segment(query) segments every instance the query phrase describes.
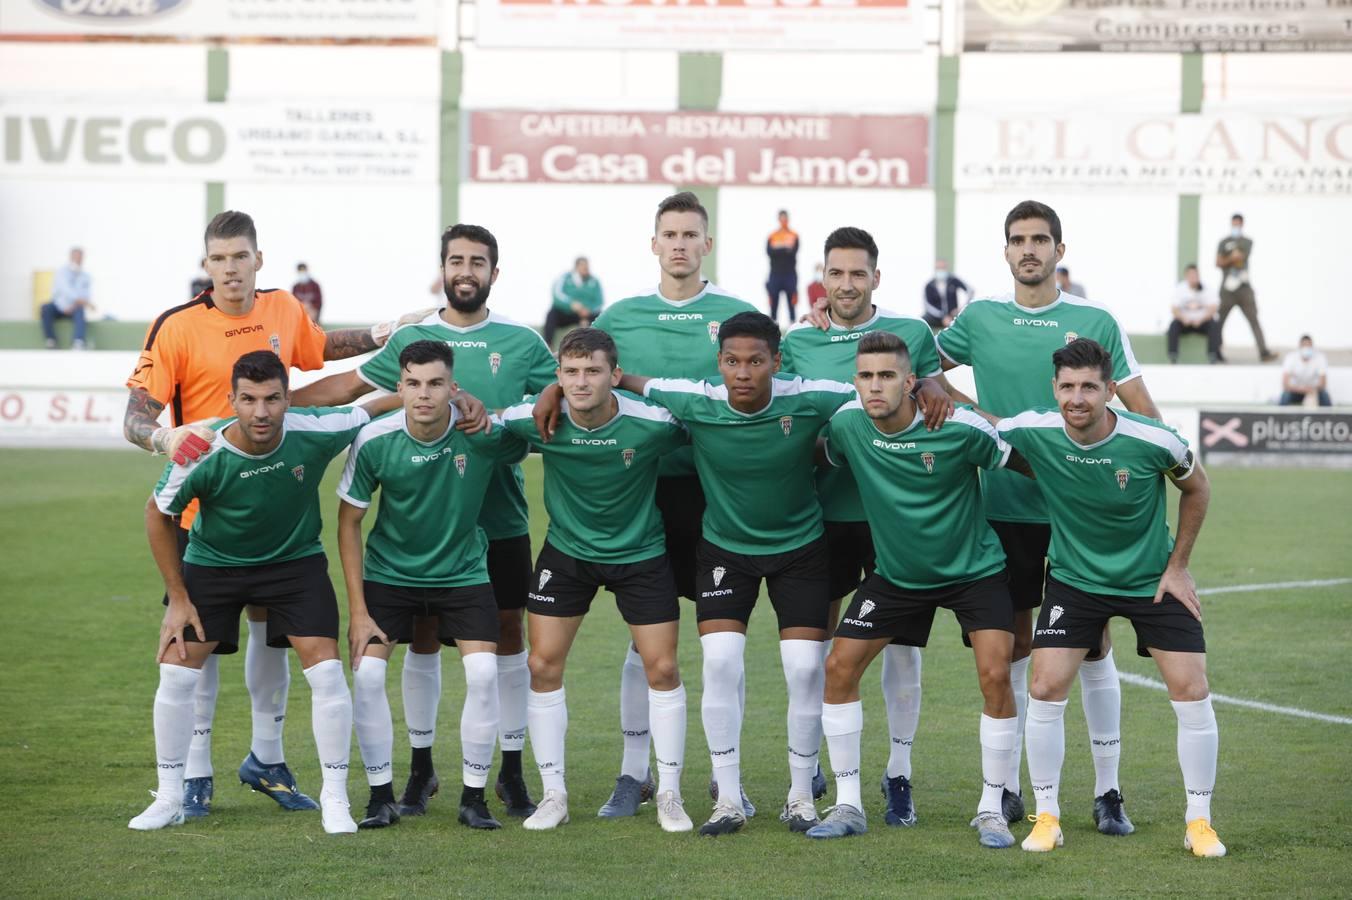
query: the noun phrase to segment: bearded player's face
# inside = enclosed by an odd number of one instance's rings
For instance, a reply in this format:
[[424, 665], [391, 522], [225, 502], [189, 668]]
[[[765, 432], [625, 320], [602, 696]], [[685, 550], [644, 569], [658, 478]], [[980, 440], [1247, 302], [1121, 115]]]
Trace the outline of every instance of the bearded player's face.
[[463, 313], [474, 313], [485, 305], [498, 274], [498, 269], [491, 264], [488, 246], [465, 238], [456, 238], [448, 244], [446, 257], [443, 264], [444, 291], [451, 308]]

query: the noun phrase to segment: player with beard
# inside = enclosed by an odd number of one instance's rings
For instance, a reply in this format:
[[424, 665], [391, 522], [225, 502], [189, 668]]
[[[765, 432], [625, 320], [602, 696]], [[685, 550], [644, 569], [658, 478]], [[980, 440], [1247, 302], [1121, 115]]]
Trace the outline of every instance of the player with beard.
[[[331, 376], [297, 392], [298, 402], [314, 405], [345, 404], [375, 388], [394, 392], [400, 377], [399, 357], [404, 347], [417, 340], [437, 340], [454, 348], [457, 384], [492, 409], [503, 409], [555, 382], [556, 361], [540, 335], [529, 327], [489, 311], [486, 304], [498, 273], [498, 244], [492, 233], [479, 225], [457, 224], [447, 229], [440, 239], [446, 307], [395, 331], [382, 351], [353, 371]], [[503, 756], [496, 787], [509, 815], [526, 818], [536, 810], [521, 773], [529, 679], [522, 627], [532, 563], [524, 482], [519, 464], [500, 466], [485, 498], [479, 523], [488, 537], [488, 572], [500, 613], [498, 638], [499, 740]], [[418, 618], [403, 670], [403, 700], [412, 753], [410, 776], [398, 809], [400, 816], [421, 815], [439, 786], [431, 756], [442, 681], [437, 617]]]

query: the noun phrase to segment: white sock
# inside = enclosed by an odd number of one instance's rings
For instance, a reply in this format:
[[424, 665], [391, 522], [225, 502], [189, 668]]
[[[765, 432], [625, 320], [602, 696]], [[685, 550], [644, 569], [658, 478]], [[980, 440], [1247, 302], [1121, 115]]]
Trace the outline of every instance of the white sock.
[[193, 730], [194, 693], [200, 678], [199, 670], [171, 664], [160, 664], [160, 678], [153, 705], [153, 716], [158, 778], [158, 796], [182, 802], [185, 767]]
[[890, 749], [886, 772], [888, 778], [903, 777], [910, 778], [912, 773], [911, 756], [920, 711], [922, 662], [920, 648], [890, 644], [884, 649], [881, 680], [890, 736]]
[[499, 711], [498, 664], [495, 654], [484, 652], [466, 654], [462, 660], [465, 674], [466, 690], [460, 725], [462, 750], [463, 782], [466, 787], [485, 787], [491, 766], [494, 743], [498, 728]]
[[835, 779], [837, 805], [849, 805], [862, 811], [860, 771], [860, 738], [863, 726], [863, 709], [861, 700], [843, 704], [823, 704], [821, 720], [829, 755], [829, 762]]
[[1011, 756], [1009, 773], [1006, 779], [1006, 789], [1016, 794], [1021, 794], [1021, 765], [1028, 706], [1029, 702], [1028, 687], [1028, 672], [1032, 656], [1011, 662], [1010, 670], [1010, 680], [1016, 708], [1017, 730], [1015, 747]]
[[645, 668], [641, 657], [631, 643], [628, 649], [622, 669], [620, 692], [620, 721], [623, 739], [623, 755], [621, 773], [641, 782], [645, 781], [649, 766], [650, 744], [649, 691]]
[[565, 794], [565, 742], [568, 719], [565, 695], [565, 689], [561, 687], [557, 690], [548, 692], [528, 691], [527, 714], [532, 748], [545, 790], [555, 790]]
[[1059, 818], [1059, 785], [1064, 757], [1064, 714], [1067, 701], [1042, 701], [1029, 697], [1025, 730], [1029, 776], [1036, 802], [1037, 814], [1048, 813]]
[[1003, 793], [1005, 786], [1004, 780], [1009, 770], [1009, 758], [1017, 741], [1017, 718], [996, 719], [983, 714], [980, 720], [979, 732], [982, 755], [983, 789], [977, 813], [987, 812], [1001, 813]]
[[369, 785], [373, 787], [392, 783], [393, 723], [386, 687], [388, 661], [378, 657], [364, 656], [353, 676], [353, 719], [359, 748]]
[[1216, 778], [1219, 739], [1218, 728], [1210, 696], [1200, 701], [1171, 701], [1178, 720], [1177, 751], [1187, 796], [1185, 822], [1201, 817], [1211, 821], [1211, 800]]
[[677, 797], [681, 797], [680, 780], [683, 767], [687, 722], [687, 699], [684, 685], [678, 685], [675, 689], [668, 691], [649, 689], [647, 705], [651, 716], [652, 739], [656, 753], [656, 765], [658, 773], [658, 792], [672, 791]]
[[285, 760], [282, 739], [290, 681], [289, 662], [286, 649], [267, 647], [267, 623], [249, 620], [248, 624], [249, 636], [245, 651], [245, 679], [252, 706], [252, 734], [251, 749], [257, 760], [265, 765], [279, 763]]
[[323, 775], [323, 792], [346, 798], [351, 739], [353, 728], [353, 711], [352, 698], [344, 675], [341, 660], [331, 658], [304, 670], [304, 674], [311, 687], [312, 699], [312, 728]]
[[811, 782], [817, 768], [822, 735], [821, 715], [824, 679], [820, 642], [807, 640], [780, 640], [781, 660], [788, 692], [787, 734], [789, 771], [791, 776], [789, 799], [812, 797]]
[[211, 758], [211, 738], [214, 715], [219, 686], [219, 656], [213, 655], [208, 656], [200, 672], [194, 695], [194, 722], [191, 742], [188, 753], [185, 774], [186, 778], [212, 777], [213, 773]]
[[519, 752], [524, 749], [527, 726], [527, 696], [529, 689], [530, 676], [528, 666], [528, 651], [523, 651], [517, 654], [496, 656], [498, 673], [497, 687], [499, 699], [498, 743], [503, 752], [515, 751]]
[[405, 656], [401, 682], [404, 711], [410, 746], [414, 748], [429, 748], [434, 744], [442, 680], [441, 657], [440, 650], [429, 654], [416, 653], [410, 648]]
[[740, 760], [739, 749], [744, 691], [744, 665], [745, 635], [734, 632], [718, 632], [702, 636], [703, 673], [702, 720], [720, 798], [730, 798], [735, 802], [740, 795]]
[[1121, 689], [1111, 649], [1102, 660], [1082, 662], [1079, 672], [1083, 708], [1089, 736], [1095, 772], [1094, 797], [1101, 796], [1111, 790], [1119, 790]]

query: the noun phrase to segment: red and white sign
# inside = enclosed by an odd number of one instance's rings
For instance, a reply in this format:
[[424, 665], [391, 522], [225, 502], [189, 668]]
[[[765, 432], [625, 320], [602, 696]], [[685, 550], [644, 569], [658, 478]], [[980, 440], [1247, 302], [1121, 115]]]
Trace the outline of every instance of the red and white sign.
[[0, 446], [130, 446], [124, 438], [122, 425], [127, 399], [126, 391], [78, 389], [58, 390], [18, 388], [0, 388]]
[[476, 111], [469, 115], [467, 166], [471, 180], [488, 183], [651, 184], [885, 188], [914, 188], [928, 185], [929, 122], [926, 116], [835, 116], [677, 112], [660, 113]]
[[477, 43], [482, 46], [513, 47], [652, 49], [704, 51], [741, 50], [919, 50], [924, 44], [922, 9], [912, 0], [479, 0], [477, 7]]

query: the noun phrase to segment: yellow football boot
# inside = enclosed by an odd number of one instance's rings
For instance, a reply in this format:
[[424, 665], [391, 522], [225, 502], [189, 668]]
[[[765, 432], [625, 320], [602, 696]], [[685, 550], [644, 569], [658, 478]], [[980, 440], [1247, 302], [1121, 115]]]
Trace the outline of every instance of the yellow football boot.
[[1035, 823], [1031, 832], [1023, 841], [1021, 845], [1024, 850], [1036, 852], [1048, 852], [1063, 845], [1064, 841], [1063, 835], [1059, 822], [1059, 818], [1048, 813], [1042, 813], [1035, 816], [1028, 816], [1029, 820]]
[[1205, 858], [1217, 858], [1226, 856], [1226, 848], [1207, 819], [1199, 817], [1187, 823], [1187, 829], [1185, 834], [1184, 847], [1192, 852], [1194, 856]]

